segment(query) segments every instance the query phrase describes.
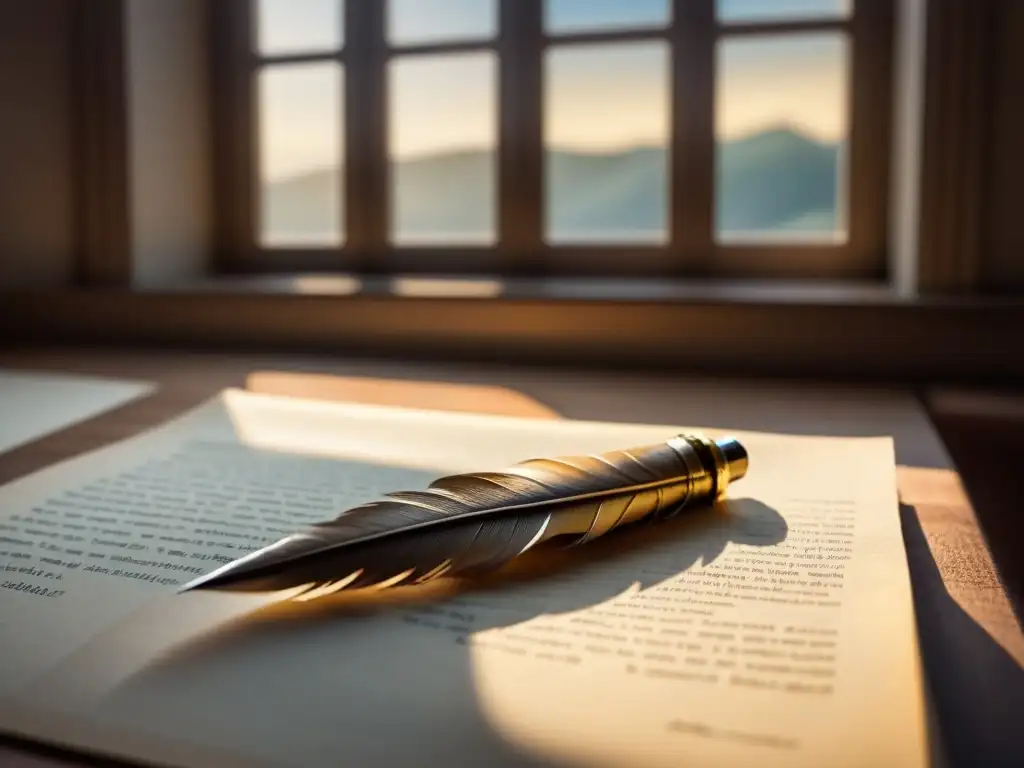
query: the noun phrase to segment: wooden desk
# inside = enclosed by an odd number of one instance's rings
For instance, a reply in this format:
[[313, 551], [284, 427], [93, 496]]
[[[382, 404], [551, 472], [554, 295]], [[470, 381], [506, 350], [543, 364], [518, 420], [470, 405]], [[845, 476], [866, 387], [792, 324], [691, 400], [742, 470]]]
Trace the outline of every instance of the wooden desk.
[[[150, 397], [0, 456], [0, 482], [6, 482], [45, 466], [156, 425], [231, 385], [278, 394], [549, 418], [565, 417], [601, 420], [700, 425], [739, 429], [835, 435], [894, 435], [896, 442], [902, 523], [912, 577], [922, 652], [942, 743], [950, 765], [1024, 765], [1024, 729], [1019, 728], [1024, 705], [1024, 636], [992, 561], [974, 511], [948, 455], [920, 404], [908, 391], [815, 386], [804, 383], [749, 382], [475, 366], [431, 366], [317, 358], [56, 351], [0, 353], [0, 366], [117, 376], [155, 381], [160, 389]], [[81, 763], [79, 758], [9, 742], [0, 746], [0, 763], [34, 768]]]

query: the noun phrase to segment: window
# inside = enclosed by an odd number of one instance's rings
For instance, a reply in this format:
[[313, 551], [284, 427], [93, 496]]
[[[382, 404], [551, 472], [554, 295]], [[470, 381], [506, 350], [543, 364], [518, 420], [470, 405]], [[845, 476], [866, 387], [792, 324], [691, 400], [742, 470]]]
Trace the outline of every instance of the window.
[[234, 268], [446, 272], [883, 277], [886, 262], [892, 3], [887, 0], [217, 0], [213, 8], [219, 85], [216, 91], [221, 251]]

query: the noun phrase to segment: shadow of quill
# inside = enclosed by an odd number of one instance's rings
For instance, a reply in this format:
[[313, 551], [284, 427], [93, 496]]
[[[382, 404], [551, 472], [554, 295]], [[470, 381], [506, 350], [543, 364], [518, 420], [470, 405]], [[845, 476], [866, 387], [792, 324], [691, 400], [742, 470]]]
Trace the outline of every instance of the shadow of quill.
[[446, 579], [415, 587], [343, 592], [307, 602], [284, 600], [269, 605], [216, 628], [183, 644], [164, 657], [164, 662], [175, 663], [194, 654], [226, 650], [263, 632], [299, 632], [306, 626], [380, 616], [390, 612], [463, 599], [487, 602], [488, 607], [508, 610], [508, 622], [495, 623], [490, 616], [472, 627], [475, 632], [547, 615], [573, 612], [597, 605], [633, 589], [644, 590], [682, 574], [698, 563], [704, 566], [716, 562], [730, 543], [751, 546], [770, 546], [784, 541], [788, 532], [785, 520], [773, 508], [753, 499], [733, 499], [658, 523], [637, 525], [580, 547], [535, 550], [513, 561], [499, 572], [471, 579]]
[[[141, 667], [104, 696], [98, 706], [139, 723], [139, 727], [167, 726], [214, 746], [241, 740], [306, 765], [335, 765], [340, 758], [362, 766], [418, 764], [514, 766], [552, 764], [496, 733], [481, 710], [466, 637], [482, 631], [528, 623], [540, 617], [587, 610], [635, 589], [645, 590], [719, 558], [730, 544], [770, 547], [787, 536], [787, 525], [777, 511], [753, 499], [734, 499], [712, 508], [696, 509], [675, 519], [625, 530], [579, 548], [535, 553], [488, 579], [449, 581], [372, 593], [336, 594], [313, 602], [278, 602], [191, 638]], [[442, 622], [431, 625], [432, 612], [459, 615], [458, 631]], [[540, 666], [535, 691], [543, 697], [546, 683]]]

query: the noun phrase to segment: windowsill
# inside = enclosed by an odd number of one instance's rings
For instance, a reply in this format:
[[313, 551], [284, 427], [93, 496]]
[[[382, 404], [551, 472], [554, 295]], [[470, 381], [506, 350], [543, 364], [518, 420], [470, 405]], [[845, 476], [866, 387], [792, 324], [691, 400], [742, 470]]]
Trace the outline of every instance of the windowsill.
[[340, 275], [280, 275], [207, 279], [133, 289], [72, 289], [0, 293], [0, 342], [183, 346], [194, 349], [327, 350], [336, 354], [414, 359], [599, 366], [628, 370], [700, 371], [723, 375], [769, 375], [883, 379], [887, 381], [972, 383], [1024, 381], [1024, 356], [1015, 353], [1024, 321], [1024, 303], [1018, 299], [975, 296], [906, 297], [880, 284], [540, 278], [356, 278]]
[[347, 274], [311, 274], [220, 276], [135, 288], [135, 293], [180, 295], [305, 296], [329, 298], [476, 300], [638, 303], [643, 304], [731, 304], [815, 306], [944, 306], [969, 304], [1018, 303], [997, 297], [905, 296], [886, 283], [870, 281], [706, 280], [677, 278], [503, 277], [472, 275], [446, 277], [407, 275], [383, 276], [358, 276]]

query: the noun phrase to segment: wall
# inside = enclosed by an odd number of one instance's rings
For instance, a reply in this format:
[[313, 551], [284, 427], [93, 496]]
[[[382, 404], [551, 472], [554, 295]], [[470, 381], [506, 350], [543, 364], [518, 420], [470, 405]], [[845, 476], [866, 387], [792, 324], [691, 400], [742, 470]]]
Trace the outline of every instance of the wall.
[[72, 123], [71, 54], [72, 6], [77, 0], [7, 0], [0, 3], [0, 287], [47, 287], [66, 283], [72, 279], [75, 237], [73, 128]]
[[210, 133], [207, 90], [208, 69], [205, 0], [129, 0], [127, 7], [127, 89], [129, 130], [132, 279], [135, 285], [150, 285], [200, 275], [206, 267], [210, 245]]
[[994, 4], [993, 43], [991, 65], [991, 106], [985, 182], [985, 205], [982, 212], [983, 238], [982, 248], [983, 258], [981, 282], [986, 289], [1001, 292], [1024, 292], [1024, 154], [1024, 12], [1024, 3], [1017, 0], [1003, 0]]

